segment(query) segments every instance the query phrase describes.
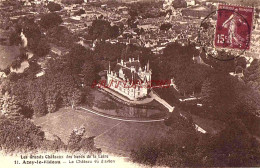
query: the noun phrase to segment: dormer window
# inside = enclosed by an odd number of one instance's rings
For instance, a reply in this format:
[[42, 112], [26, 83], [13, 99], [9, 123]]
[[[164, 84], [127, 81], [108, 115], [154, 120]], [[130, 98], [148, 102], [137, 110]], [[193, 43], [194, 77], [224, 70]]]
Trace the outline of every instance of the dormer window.
[[119, 76], [120, 78], [124, 78], [125, 76], [123, 71], [121, 67], [119, 71]]
[[130, 70], [131, 68], [131, 74], [132, 72], [136, 72], [136, 71], [134, 66], [131, 66]]
[[142, 68], [140, 66], [138, 71], [141, 72], [142, 72]]

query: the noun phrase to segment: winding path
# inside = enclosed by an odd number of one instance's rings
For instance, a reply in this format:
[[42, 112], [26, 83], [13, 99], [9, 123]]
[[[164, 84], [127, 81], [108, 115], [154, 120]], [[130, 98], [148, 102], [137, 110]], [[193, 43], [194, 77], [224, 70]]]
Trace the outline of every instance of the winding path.
[[[130, 122], [143, 123], [161, 122], [165, 120], [166, 119], [150, 120], [135, 120], [125, 119], [114, 117], [109, 116], [107, 115], [101, 114], [92, 110], [82, 107], [78, 107], [81, 109], [89, 112], [96, 115], [106, 118], [115, 120], [120, 121]], [[196, 130], [202, 133], [206, 133], [207, 132], [196, 124], [195, 125]], [[181, 114], [181, 116], [185, 118], [186, 120], [186, 117]]]
[[102, 114], [99, 113], [89, 109], [82, 107], [80, 107], [78, 108], [89, 112], [102, 117], [111, 119], [120, 121], [131, 122], [146, 123], [157, 122], [161, 122], [165, 120], [166, 119], [151, 120], [140, 120], [128, 119], [124, 119], [110, 116]]

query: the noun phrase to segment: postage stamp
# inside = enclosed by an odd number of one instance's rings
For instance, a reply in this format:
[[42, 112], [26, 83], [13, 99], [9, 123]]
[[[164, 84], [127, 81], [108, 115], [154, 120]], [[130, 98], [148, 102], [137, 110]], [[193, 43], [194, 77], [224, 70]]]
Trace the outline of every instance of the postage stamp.
[[231, 5], [219, 4], [217, 12], [217, 21], [216, 25], [214, 43], [216, 48], [227, 48], [232, 49], [249, 50], [250, 46], [250, 39], [253, 21], [254, 12], [254, 8], [250, 7], [246, 7], [236, 6]]

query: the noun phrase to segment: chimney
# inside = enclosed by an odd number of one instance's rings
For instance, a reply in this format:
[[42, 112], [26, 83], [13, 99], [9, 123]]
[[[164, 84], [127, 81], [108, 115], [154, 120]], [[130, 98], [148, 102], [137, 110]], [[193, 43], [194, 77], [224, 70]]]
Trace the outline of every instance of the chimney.
[[141, 72], [142, 70], [142, 68], [140, 66], [138, 71]]
[[136, 71], [135, 67], [133, 66], [130, 67], [131, 73]]

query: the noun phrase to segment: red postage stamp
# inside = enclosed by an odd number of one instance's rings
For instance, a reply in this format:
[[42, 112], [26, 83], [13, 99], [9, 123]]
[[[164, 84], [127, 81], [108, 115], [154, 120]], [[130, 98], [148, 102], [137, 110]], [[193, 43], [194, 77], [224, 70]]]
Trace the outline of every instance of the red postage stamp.
[[250, 39], [252, 28], [254, 12], [254, 8], [228, 5], [221, 4], [218, 6], [217, 15], [217, 22], [216, 26], [215, 39], [214, 41], [215, 47], [235, 49], [248, 50], [250, 46]]

